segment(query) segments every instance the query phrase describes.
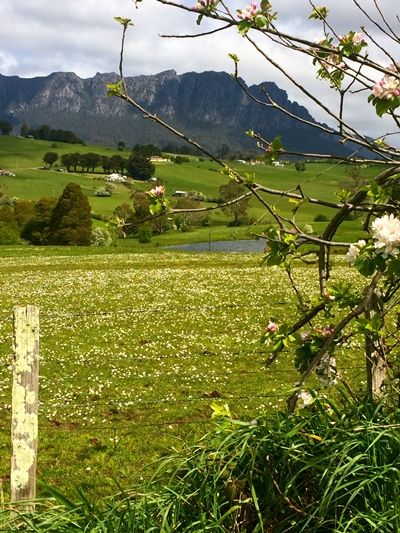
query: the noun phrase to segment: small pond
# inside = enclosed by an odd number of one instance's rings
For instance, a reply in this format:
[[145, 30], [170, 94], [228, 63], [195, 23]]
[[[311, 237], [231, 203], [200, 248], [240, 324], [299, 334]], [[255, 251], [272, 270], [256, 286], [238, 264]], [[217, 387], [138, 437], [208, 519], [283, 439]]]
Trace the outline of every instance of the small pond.
[[200, 242], [182, 245], [169, 246], [168, 249], [184, 251], [213, 252], [230, 252], [234, 253], [243, 252], [262, 252], [265, 247], [265, 241], [261, 239], [259, 240], [238, 240], [222, 241]]

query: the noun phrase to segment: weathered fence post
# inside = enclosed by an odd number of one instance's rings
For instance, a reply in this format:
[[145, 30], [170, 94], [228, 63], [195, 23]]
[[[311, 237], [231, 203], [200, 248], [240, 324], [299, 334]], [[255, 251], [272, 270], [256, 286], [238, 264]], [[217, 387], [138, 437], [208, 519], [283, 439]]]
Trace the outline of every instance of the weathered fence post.
[[[378, 401], [384, 397], [385, 393], [385, 382], [387, 378], [387, 372], [388, 368], [384, 350], [385, 345], [382, 339], [373, 339], [372, 335], [365, 335], [366, 349], [366, 358], [367, 380], [368, 393], [373, 400]], [[382, 304], [379, 293], [375, 292], [366, 310], [365, 315], [369, 321], [376, 314], [383, 316]]]
[[32, 502], [36, 495], [36, 471], [38, 427], [38, 391], [39, 359], [39, 310], [36, 306], [14, 307], [13, 359], [12, 408], [12, 426], [11, 430], [12, 444], [11, 475], [11, 504], [24, 501], [28, 503], [19, 505], [17, 509], [31, 510], [35, 507]]

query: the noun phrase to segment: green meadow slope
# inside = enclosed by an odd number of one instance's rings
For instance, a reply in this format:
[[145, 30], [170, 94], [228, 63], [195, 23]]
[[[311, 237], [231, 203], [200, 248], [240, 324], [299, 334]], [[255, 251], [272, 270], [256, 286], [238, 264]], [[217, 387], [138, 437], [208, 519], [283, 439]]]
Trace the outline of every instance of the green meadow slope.
[[[17, 176], [0, 176], [0, 184], [5, 189], [7, 196], [36, 200], [44, 196], [59, 196], [67, 183], [73, 181], [79, 184], [88, 196], [94, 212], [109, 216], [118, 204], [129, 201], [131, 189], [124, 185], [116, 185], [112, 197], [104, 198], [94, 196], [96, 189], [103, 185], [103, 176], [102, 169], [98, 168], [94, 174], [62, 173], [57, 171], [59, 164], [54, 165], [54, 170], [44, 170], [42, 160], [45, 152], [54, 151], [61, 155], [70, 152], [93, 152], [109, 156], [116, 154], [128, 157], [129, 149], [120, 152], [115, 148], [91, 145], [86, 146], [61, 143], [31, 139], [15, 137], [0, 136], [0, 168], [13, 171]], [[282, 167], [274, 167], [266, 165], [254, 165], [232, 162], [232, 166], [241, 173], [253, 176], [256, 181], [271, 188], [295, 191], [300, 184], [305, 195], [322, 198], [326, 200], [336, 200], [335, 193], [349, 185], [350, 179], [346, 173], [346, 166], [333, 163], [306, 163], [306, 170], [301, 173], [297, 172], [293, 164]], [[203, 158], [192, 157], [188, 163], [179, 164], [167, 163], [156, 164], [156, 176], [164, 181], [169, 196], [176, 190], [200, 191], [210, 198], [218, 198], [218, 188], [228, 180], [214, 162]], [[308, 204], [306, 208], [299, 211], [297, 218], [300, 223], [311, 224], [317, 215], [332, 216], [332, 209]], [[266, 224], [265, 209], [253, 198], [250, 203], [249, 216], [250, 221], [258, 225]], [[279, 196], [272, 196], [268, 198], [274, 208], [278, 209], [289, 216], [294, 206], [292, 202]], [[225, 225], [229, 222], [229, 217], [226, 213], [214, 212], [211, 216], [211, 227]], [[354, 222], [344, 226], [342, 233], [358, 235], [362, 225]], [[376, 171], [373, 166], [361, 170], [364, 177], [372, 177]], [[147, 183], [136, 181], [133, 187], [138, 190], [145, 190], [150, 187]]]

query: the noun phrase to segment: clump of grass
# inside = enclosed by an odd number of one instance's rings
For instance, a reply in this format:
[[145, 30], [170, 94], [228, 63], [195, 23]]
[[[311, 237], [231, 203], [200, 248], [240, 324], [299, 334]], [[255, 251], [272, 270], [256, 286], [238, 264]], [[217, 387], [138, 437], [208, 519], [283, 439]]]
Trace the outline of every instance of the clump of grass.
[[28, 531], [78, 531], [149, 532], [153, 531], [190, 533], [213, 532], [347, 532], [355, 533], [365, 531], [392, 533], [400, 530], [399, 460], [400, 454], [400, 412], [388, 412], [365, 403], [359, 406], [347, 401], [340, 407], [318, 399], [312, 406], [293, 415], [280, 413], [273, 417], [262, 416], [250, 422], [235, 420], [228, 415], [219, 418], [215, 429], [194, 446], [189, 447], [186, 452], [173, 455], [164, 460], [144, 495], [127, 494], [122, 498], [110, 500], [104, 507], [95, 506], [82, 495], [78, 504], [57, 495], [59, 506], [34, 515], [19, 516], [20, 524], [25, 523]]
[[380, 409], [374, 410], [366, 403], [361, 408], [347, 403], [346, 409], [337, 409], [333, 404], [317, 401], [311, 409], [291, 417], [283, 412], [272, 419], [262, 417], [248, 423], [225, 419], [218, 426], [216, 431], [208, 436], [183, 459], [169, 458], [163, 470], [171, 475], [160, 494], [159, 517], [160, 524], [168, 525], [167, 531], [239, 531], [254, 532], [271, 531], [278, 532], [366, 531], [398, 532], [400, 525], [399, 513], [400, 501], [398, 483], [400, 479], [399, 458], [400, 454], [399, 413], [385, 414]]

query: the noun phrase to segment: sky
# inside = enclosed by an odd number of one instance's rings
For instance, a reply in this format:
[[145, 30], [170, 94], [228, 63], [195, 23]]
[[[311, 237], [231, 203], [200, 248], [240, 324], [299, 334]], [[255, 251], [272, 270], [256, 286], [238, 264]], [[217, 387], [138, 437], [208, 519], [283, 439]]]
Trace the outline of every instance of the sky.
[[[201, 72], [211, 70], [232, 72], [232, 63], [227, 54], [234, 53], [240, 57], [239, 74], [249, 84], [273, 81], [288, 93], [289, 98], [305, 106], [317, 120], [329, 123], [329, 118], [314, 104], [310, 102], [276, 70], [262, 59], [234, 29], [202, 38], [188, 39], [162, 38], [164, 34], [191, 34], [216, 28], [218, 24], [206, 21], [200, 26], [196, 26], [196, 14], [160, 4], [155, 0], [142, 0], [136, 9], [133, 0], [1, 0], [0, 13], [0, 74], [24, 77], [45, 76], [53, 72], [62, 71], [74, 72], [83, 78], [91, 77], [98, 72], [114, 72], [118, 71], [121, 28], [112, 18], [117, 16], [133, 19], [134, 27], [128, 32], [124, 66], [126, 76], [154, 74], [172, 68], [179, 74], [191, 71]], [[319, 22], [306, 20], [311, 10], [309, 0], [271, 0], [278, 15], [278, 28], [314, 41], [323, 34]], [[326, 82], [315, 79], [315, 69], [308, 58], [288, 56], [287, 51], [281, 48], [275, 49], [265, 40], [261, 44], [298, 80], [328, 104], [334, 104], [337, 96], [330, 91]], [[363, 23], [372, 35], [376, 35], [376, 26], [365, 18], [352, 0], [322, 0], [317, 4], [330, 6], [330, 21], [340, 35], [352, 30], [358, 31]], [[347, 112], [346, 118], [367, 134], [377, 136], [394, 129], [386, 120], [378, 120], [373, 111], [365, 104], [368, 94], [364, 93], [357, 96]], [[386, 19], [400, 35], [400, 23], [395, 17], [400, 13], [399, 0], [378, 0]], [[373, 0], [355, 0], [377, 20], [378, 16]], [[395, 57], [399, 57], [399, 46], [385, 37], [382, 42], [385, 49], [390, 49]], [[250, 2], [235, 0], [227, 0], [227, 4], [234, 10]], [[384, 66], [388, 61], [381, 52], [375, 51]], [[181, 0], [188, 6], [192, 6], [195, 0]]]

